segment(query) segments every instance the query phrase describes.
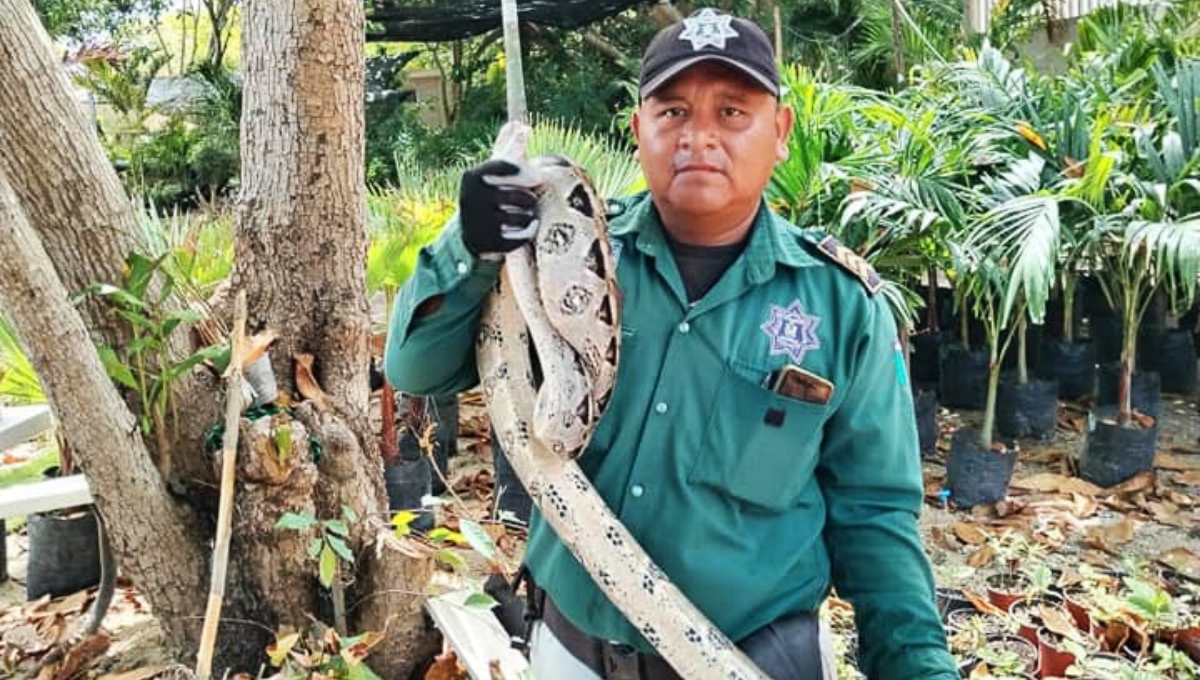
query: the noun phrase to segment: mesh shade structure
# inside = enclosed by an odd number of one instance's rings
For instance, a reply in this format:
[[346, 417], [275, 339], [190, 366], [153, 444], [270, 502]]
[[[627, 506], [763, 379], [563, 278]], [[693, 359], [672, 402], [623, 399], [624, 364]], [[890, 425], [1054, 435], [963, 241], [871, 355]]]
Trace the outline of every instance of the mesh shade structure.
[[[367, 5], [367, 37], [368, 41], [435, 42], [457, 40], [485, 33], [501, 27], [500, 0], [374, 0]], [[617, 14], [636, 5], [647, 4], [648, 0], [518, 0], [519, 20], [567, 29], [580, 27]]]

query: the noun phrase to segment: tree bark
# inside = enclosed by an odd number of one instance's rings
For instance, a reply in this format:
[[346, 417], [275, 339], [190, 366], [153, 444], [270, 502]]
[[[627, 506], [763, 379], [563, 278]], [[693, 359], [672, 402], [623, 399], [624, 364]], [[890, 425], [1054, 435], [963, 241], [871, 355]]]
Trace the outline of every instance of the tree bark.
[[[132, 207], [89, 119], [77, 100], [60, 64], [53, 57], [50, 41], [27, 0], [0, 0], [0, 83], [0, 172], [6, 175], [20, 205], [69, 296], [94, 283], [120, 284], [126, 256], [145, 249]], [[199, 452], [204, 428], [219, 412], [217, 385], [189, 378], [178, 382], [174, 391], [179, 412], [185, 415], [170, 447], [177, 477], [210, 484], [212, 476]], [[93, 340], [119, 349], [128, 345], [128, 326], [98, 301], [88, 301], [79, 307]], [[182, 331], [173, 337], [172, 352], [179, 356], [187, 351], [188, 340]]]
[[[430, 643], [421, 609], [431, 563], [385, 547], [387, 528], [381, 466], [368, 425], [368, 361], [370, 321], [365, 293], [366, 234], [363, 177], [362, 8], [352, 0], [251, 1], [246, 8], [243, 176], [233, 288], [246, 287], [251, 307], [251, 330], [273, 327], [281, 336], [270, 355], [280, 387], [296, 401], [292, 413], [240, 422], [237, 504], [229, 584], [214, 669], [257, 670], [271, 632], [282, 625], [303, 626], [316, 609], [316, 566], [303, 552], [310, 536], [274, 528], [283, 512], [310, 512], [323, 519], [339, 516], [343, 504], [359, 513], [351, 543], [357, 558], [350, 619], [357, 630], [386, 630], [392, 638], [369, 658], [383, 677], [404, 677]], [[202, 484], [213, 479], [214, 461], [203, 450], [203, 431], [220, 419], [220, 389], [200, 371], [180, 387], [181, 445], [186, 449], [188, 472], [201, 482], [190, 506], [173, 499], [152, 463], [131, 412], [99, 363], [94, 342], [123, 347], [124, 326], [108, 318], [101, 305], [72, 309], [68, 297], [94, 282], [120, 283], [124, 258], [142, 245], [133, 212], [91, 126], [77, 103], [27, 0], [0, 0], [0, 177], [6, 180], [0, 190], [0, 302], [10, 313], [97, 499], [123, 567], [151, 602], [180, 661], [190, 662], [203, 616], [213, 493]], [[327, 396], [303, 401], [294, 378], [298, 353], [313, 356], [313, 375]], [[286, 454], [277, 443], [285, 426], [295, 443]], [[323, 445], [318, 461], [312, 441]]]
[[[140, 246], [135, 214], [104, 151], [95, 128], [76, 99], [61, 65], [54, 59], [50, 39], [27, 0], [0, 0], [0, 99], [0, 167], [69, 294], [75, 294], [94, 282], [119, 283], [125, 257]], [[101, 340], [117, 347], [128, 338], [124, 325], [106, 315], [101, 304], [91, 304], [84, 310], [87, 327]]]
[[47, 253], [22, 212], [4, 174], [0, 173], [0, 300], [0, 305], [10, 314], [30, 361], [37, 371], [77, 462], [91, 483], [94, 498], [125, 572], [134, 578], [160, 618], [171, 641], [178, 649], [186, 647], [199, 630], [207, 563], [198, 518], [172, 503], [141, 439], [134, 415], [129, 411], [102, 366], [82, 320], [70, 304], [68, 291], [59, 279]]
[[[242, 189], [239, 200], [234, 287], [244, 287], [249, 294], [250, 328], [271, 328], [280, 334], [270, 354], [279, 387], [297, 402], [295, 420], [320, 441], [323, 449], [311, 493], [293, 490], [266, 507], [311, 498], [318, 519], [338, 518], [344, 504], [364, 518], [352, 535], [361, 589], [351, 594], [366, 604], [350, 612], [351, 626], [358, 630], [387, 630], [392, 638], [370, 657], [372, 667], [386, 677], [404, 676], [419, 659], [417, 652], [427, 639], [420, 604], [430, 573], [428, 565], [397, 551], [364, 550], [387, 532], [383, 469], [368, 418], [371, 325], [365, 287], [365, 260], [369, 240], [365, 222], [363, 75], [364, 16], [357, 0], [302, 0], [292, 3], [251, 0], [246, 3], [243, 38], [244, 111], [242, 121]], [[312, 356], [312, 377], [325, 396], [315, 394], [296, 378], [302, 354]], [[241, 524], [239, 531], [266, 537], [278, 516], [259, 511], [257, 527]], [[297, 609], [280, 600], [277, 609], [294, 617]], [[271, 588], [259, 592], [270, 598]]]

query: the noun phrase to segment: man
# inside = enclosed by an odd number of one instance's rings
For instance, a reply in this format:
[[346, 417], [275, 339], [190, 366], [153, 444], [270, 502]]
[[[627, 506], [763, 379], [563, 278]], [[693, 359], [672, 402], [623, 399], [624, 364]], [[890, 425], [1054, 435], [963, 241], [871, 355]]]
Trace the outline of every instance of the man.
[[[650, 192], [627, 199], [610, 223], [623, 299], [621, 364], [615, 393], [580, 465], [621, 520], [686, 595], [772, 677], [809, 680], [833, 672], [820, 661], [814, 613], [833, 586], [856, 607], [862, 671], [881, 680], [958, 678], [934, 605], [933, 583], [916, 528], [923, 487], [912, 405], [893, 320], [879, 295], [877, 275], [835, 242], [805, 233], [772, 214], [762, 198], [776, 161], [785, 159], [794, 113], [779, 102], [779, 82], [770, 42], [753, 23], [703, 9], [655, 37], [643, 58], [639, 105], [631, 122]], [[478, 381], [472, 349], [479, 309], [498, 275], [498, 254], [521, 245], [535, 226], [534, 197], [522, 189], [497, 187], [482, 179], [519, 170], [495, 160], [463, 175], [459, 218], [421, 258], [418, 270], [398, 300], [387, 352], [387, 373], [400, 389], [420, 394], [466, 389]], [[545, 594], [544, 619], [532, 636], [532, 661], [538, 679], [676, 677], [600, 591], [548, 526], [535, 514], [525, 561]]]

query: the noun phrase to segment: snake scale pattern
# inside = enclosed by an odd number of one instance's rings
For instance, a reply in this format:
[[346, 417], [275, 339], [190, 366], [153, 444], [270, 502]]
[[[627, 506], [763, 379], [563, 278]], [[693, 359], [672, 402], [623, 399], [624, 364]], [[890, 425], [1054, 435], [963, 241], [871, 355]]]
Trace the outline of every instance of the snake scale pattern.
[[[495, 182], [536, 188], [539, 226], [533, 242], [508, 254], [496, 287], [484, 304], [476, 350], [481, 384], [492, 422], [504, 451], [543, 516], [608, 597], [681, 676], [693, 680], [765, 680], [766, 676], [668, 580], [609, 508], [574, 461], [583, 452], [614, 388], [619, 350], [620, 324], [614, 260], [606, 230], [605, 209], [582, 168], [561, 157], [531, 158], [522, 173]], [[508, 123], [499, 133], [492, 156], [516, 162], [524, 158], [530, 129], [522, 123]]]

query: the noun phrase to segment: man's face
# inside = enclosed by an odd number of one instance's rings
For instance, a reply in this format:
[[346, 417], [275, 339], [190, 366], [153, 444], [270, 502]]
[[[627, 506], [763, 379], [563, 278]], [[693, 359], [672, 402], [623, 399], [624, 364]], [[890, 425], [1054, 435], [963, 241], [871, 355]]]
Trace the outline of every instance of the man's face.
[[777, 161], [787, 157], [787, 140], [793, 120], [791, 110], [778, 104], [776, 98], [735, 70], [715, 62], [700, 62], [674, 78], [645, 99], [633, 114], [632, 126], [638, 142], [640, 163], [659, 209], [684, 218], [727, 217], [738, 219], [756, 209]]

